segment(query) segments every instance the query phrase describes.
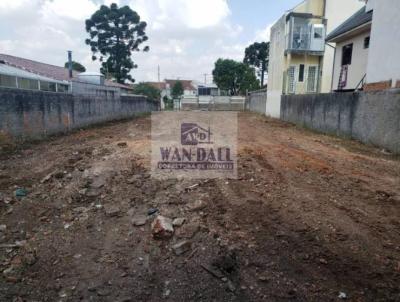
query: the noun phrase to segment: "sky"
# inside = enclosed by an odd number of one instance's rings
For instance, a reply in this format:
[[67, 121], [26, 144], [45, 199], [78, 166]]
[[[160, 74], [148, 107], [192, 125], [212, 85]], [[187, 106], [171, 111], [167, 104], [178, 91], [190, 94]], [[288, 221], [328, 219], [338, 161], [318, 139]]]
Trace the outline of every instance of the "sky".
[[100, 63], [91, 59], [92, 55], [90, 49], [84, 42], [88, 35], [85, 30], [85, 21], [103, 4], [109, 5], [114, 2], [120, 5], [128, 5], [141, 16], [141, 20], [147, 22], [146, 34], [150, 38], [146, 43], [150, 48], [149, 52], [135, 52], [131, 58], [139, 67], [131, 72], [137, 82], [158, 80], [158, 66], [160, 66], [160, 79], [187, 79], [204, 82], [206, 73], [207, 82], [211, 81], [211, 75], [214, 63], [219, 58], [228, 58], [241, 61], [246, 47], [256, 41], [269, 41], [269, 28], [285, 11], [294, 7], [301, 0], [99, 0], [0, 0], [0, 52], [60, 66], [65, 64], [67, 57], [67, 50], [73, 50], [73, 60], [80, 62], [90, 71], [99, 71]]

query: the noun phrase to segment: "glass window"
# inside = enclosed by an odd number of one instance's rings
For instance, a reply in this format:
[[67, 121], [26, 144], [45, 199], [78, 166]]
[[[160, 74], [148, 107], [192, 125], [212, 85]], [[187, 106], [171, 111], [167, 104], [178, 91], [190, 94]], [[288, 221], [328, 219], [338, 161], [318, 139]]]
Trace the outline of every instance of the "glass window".
[[50, 91], [49, 84], [49, 82], [41, 81], [40, 82], [40, 90], [45, 91]]
[[299, 69], [299, 82], [303, 82], [304, 80], [304, 76], [305, 66], [304, 64], [300, 64]]
[[323, 33], [323, 29], [321, 28], [315, 28], [314, 34], [314, 38], [317, 39], [322, 39]]
[[57, 84], [57, 91], [60, 92], [68, 92], [68, 90], [69, 86], [67, 85], [61, 84]]
[[364, 41], [364, 49], [368, 49], [370, 44], [370, 37], [369, 36], [365, 38]]
[[37, 80], [22, 78], [18, 78], [18, 88], [23, 89], [25, 89], [38, 90], [38, 82]]
[[296, 67], [294, 66], [290, 66], [288, 70], [288, 93], [295, 93], [295, 71]]
[[316, 82], [317, 71], [317, 67], [315, 66], [309, 66], [308, 74], [307, 89], [308, 92], [316, 92], [316, 86], [317, 80]]
[[49, 85], [49, 90], [53, 92], [54, 92], [58, 91], [56, 89], [56, 83], [54, 83], [50, 82]]
[[12, 87], [10, 88], [16, 87], [16, 77], [12, 76], [4, 75], [0, 75], [0, 86], [7, 87]]
[[350, 44], [343, 46], [342, 51], [342, 66], [345, 65], [351, 65], [352, 59], [353, 44]]

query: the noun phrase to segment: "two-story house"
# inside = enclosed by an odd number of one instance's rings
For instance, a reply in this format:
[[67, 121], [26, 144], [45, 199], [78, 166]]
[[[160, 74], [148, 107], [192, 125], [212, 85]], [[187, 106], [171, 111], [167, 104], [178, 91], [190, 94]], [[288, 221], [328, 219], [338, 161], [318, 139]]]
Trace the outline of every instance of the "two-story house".
[[325, 44], [326, 33], [335, 28], [355, 12], [362, 7], [364, 3], [357, 0], [305, 0], [294, 8], [283, 15], [271, 28], [271, 39], [268, 75], [268, 90], [266, 114], [275, 117], [280, 117], [280, 103], [282, 94], [297, 94], [329, 92], [331, 87], [334, 52], [334, 48]]

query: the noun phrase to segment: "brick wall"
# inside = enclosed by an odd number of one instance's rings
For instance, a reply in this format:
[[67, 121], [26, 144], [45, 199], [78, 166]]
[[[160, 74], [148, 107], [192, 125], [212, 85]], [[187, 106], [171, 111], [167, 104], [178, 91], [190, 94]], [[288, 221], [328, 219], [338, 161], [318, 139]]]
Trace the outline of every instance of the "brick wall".
[[392, 88], [392, 82], [390, 79], [389, 81], [385, 81], [373, 83], [368, 83], [364, 85], [363, 89], [368, 92], [369, 91], [375, 91], [384, 90]]

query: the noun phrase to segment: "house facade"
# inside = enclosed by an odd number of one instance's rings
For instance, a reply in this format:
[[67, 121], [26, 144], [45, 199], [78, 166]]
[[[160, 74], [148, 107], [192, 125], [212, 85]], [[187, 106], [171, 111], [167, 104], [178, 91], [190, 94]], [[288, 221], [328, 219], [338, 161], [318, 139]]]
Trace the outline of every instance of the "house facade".
[[266, 114], [275, 117], [280, 117], [281, 94], [300, 94], [326, 92], [330, 92], [332, 77], [332, 70], [334, 55], [334, 48], [325, 45], [326, 33], [337, 26], [362, 7], [363, 3], [358, 0], [305, 0], [297, 6], [283, 15], [271, 28], [271, 36], [270, 57], [268, 73], [268, 90]]
[[398, 13], [400, 10], [400, 2], [395, 0], [369, 0], [365, 6], [339, 26], [327, 37], [327, 41], [336, 45], [333, 73], [332, 90], [336, 90], [341, 91], [362, 89], [367, 90], [380, 90], [394, 88], [400, 88], [400, 62], [399, 58], [400, 50], [400, 23], [398, 17]]
[[369, 51], [373, 10], [368, 10], [365, 6], [357, 12], [327, 36], [327, 42], [335, 45], [335, 56], [333, 66], [333, 71], [331, 91], [344, 91], [361, 89], [366, 81], [366, 77]]
[[396, 0], [369, 0], [367, 4], [367, 11], [373, 11], [370, 48], [369, 48], [365, 90], [377, 90], [391, 88], [400, 88], [400, 61], [399, 57], [400, 51], [400, 23], [399, 19], [400, 5], [400, 1]]
[[166, 79], [165, 82], [165, 95], [169, 96], [168, 97], [168, 98], [172, 98], [171, 93], [174, 86], [178, 81], [182, 83], [183, 89], [184, 90], [183, 97], [197, 96], [197, 88], [193, 82], [194, 81], [188, 80], [176, 80]]

